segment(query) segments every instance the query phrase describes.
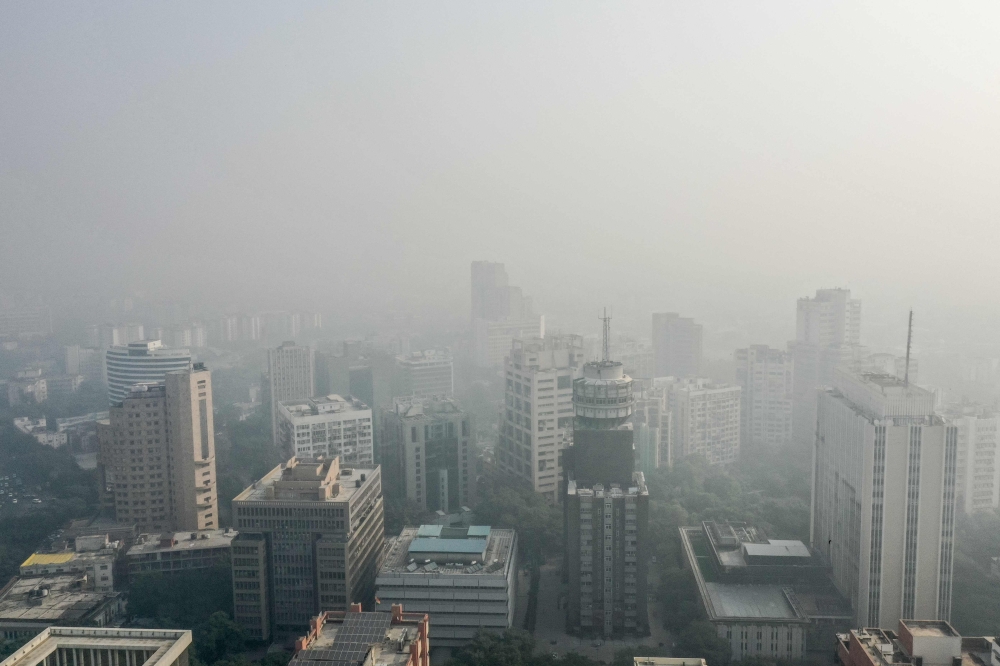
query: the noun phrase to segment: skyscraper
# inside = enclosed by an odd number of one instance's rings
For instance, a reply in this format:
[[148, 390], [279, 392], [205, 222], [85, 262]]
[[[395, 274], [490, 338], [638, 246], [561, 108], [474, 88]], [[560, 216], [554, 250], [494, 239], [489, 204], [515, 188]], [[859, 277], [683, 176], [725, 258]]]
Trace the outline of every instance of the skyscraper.
[[573, 423], [573, 381], [581, 376], [584, 357], [582, 338], [576, 334], [514, 341], [505, 365], [505, 404], [501, 407], [500, 430], [496, 458], [497, 466], [506, 473], [521, 478], [551, 503], [556, 503], [564, 480], [563, 453], [572, 441]]
[[608, 359], [609, 319], [605, 319], [603, 360], [584, 364], [582, 376], [573, 382], [573, 399], [575, 415], [574, 443], [568, 452], [564, 505], [565, 570], [567, 578], [567, 632], [608, 637], [629, 634], [648, 634], [646, 563], [648, 512], [648, 495], [643, 474], [634, 470], [634, 451], [630, 419], [633, 408], [632, 379], [623, 373], [622, 364]]
[[397, 368], [401, 375], [403, 394], [420, 398], [427, 397], [452, 397], [454, 393], [453, 376], [453, 361], [450, 351], [444, 350], [425, 350], [403, 355], [397, 357]]
[[508, 277], [503, 263], [484, 261], [474, 261], [471, 265], [471, 283], [472, 287], [471, 308], [471, 320], [481, 319], [489, 321], [496, 321], [507, 318], [510, 314], [510, 305]]
[[314, 352], [310, 347], [296, 345], [290, 341], [286, 341], [281, 346], [267, 350], [268, 376], [270, 393], [272, 430], [272, 441], [275, 446], [279, 446], [277, 412], [279, 403], [288, 401], [309, 399], [315, 395]]
[[690, 318], [684, 318], [675, 313], [653, 313], [652, 318], [652, 334], [655, 374], [659, 377], [672, 376], [679, 377], [696, 376], [700, 373], [702, 360], [702, 326]]
[[497, 367], [501, 365], [514, 339], [544, 336], [544, 318], [535, 314], [531, 298], [523, 295], [520, 288], [510, 286], [503, 264], [476, 260], [471, 266], [472, 297], [471, 302], [471, 318], [473, 345], [473, 359], [476, 365], [482, 367]]
[[999, 419], [995, 412], [980, 407], [954, 411], [948, 414], [948, 422], [957, 427], [956, 495], [959, 508], [968, 514], [981, 511], [992, 511], [1000, 506], [1000, 440]]
[[188, 349], [172, 349], [163, 346], [160, 340], [144, 340], [121, 346], [110, 347], [106, 353], [106, 373], [110, 405], [118, 404], [127, 396], [131, 387], [136, 384], [162, 382], [168, 372], [188, 369], [191, 364], [191, 355]]
[[162, 383], [134, 385], [125, 399], [109, 408], [109, 420], [98, 424], [99, 455], [98, 462], [104, 504], [113, 508], [118, 521], [136, 523], [141, 531], [150, 532], [211, 529], [219, 527], [210, 372], [199, 363], [192, 369], [168, 373]]
[[741, 386], [729, 384], [716, 384], [705, 378], [655, 379], [655, 386], [666, 390], [668, 405], [671, 411], [672, 436], [670, 449], [673, 462], [689, 455], [700, 455], [712, 464], [728, 464], [738, 460], [740, 447], [740, 420]]
[[957, 430], [934, 414], [934, 396], [929, 392], [889, 375], [853, 375], [837, 369], [833, 387], [819, 392], [817, 433], [814, 452], [811, 543], [830, 563], [837, 588], [851, 600], [855, 613], [855, 626], [894, 626], [901, 618], [950, 619], [955, 518]]
[[782, 446], [790, 443], [792, 434], [793, 367], [791, 354], [763, 345], [754, 345], [748, 348], [736, 350], [736, 382], [741, 386], [741, 445], [745, 447]]

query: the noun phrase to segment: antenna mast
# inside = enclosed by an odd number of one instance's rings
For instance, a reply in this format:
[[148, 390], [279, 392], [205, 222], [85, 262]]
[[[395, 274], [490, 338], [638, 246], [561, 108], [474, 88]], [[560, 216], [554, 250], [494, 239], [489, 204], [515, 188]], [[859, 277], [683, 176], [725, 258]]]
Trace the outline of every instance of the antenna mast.
[[604, 307], [604, 317], [599, 317], [603, 323], [603, 336], [602, 357], [602, 361], [606, 362], [610, 361], [610, 327], [611, 317], [607, 313], [607, 308]]
[[909, 373], [911, 350], [913, 319], [913, 311], [911, 308], [909, 312], [908, 330], [906, 351], [905, 364], [904, 385], [908, 387], [909, 383], [908, 379]]

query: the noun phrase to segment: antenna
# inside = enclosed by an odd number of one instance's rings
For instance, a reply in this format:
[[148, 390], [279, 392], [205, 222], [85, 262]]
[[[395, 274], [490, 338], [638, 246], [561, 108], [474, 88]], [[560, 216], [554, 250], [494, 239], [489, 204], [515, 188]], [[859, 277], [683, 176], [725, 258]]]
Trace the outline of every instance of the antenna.
[[605, 306], [604, 311], [604, 316], [599, 317], [603, 323], [603, 336], [602, 361], [606, 362], [610, 361], [610, 327], [611, 317], [607, 313], [607, 309]]
[[913, 321], [913, 311], [911, 308], [909, 312], [908, 330], [906, 352], [905, 363], [904, 386], [908, 386], [908, 381], [910, 362], [912, 337]]

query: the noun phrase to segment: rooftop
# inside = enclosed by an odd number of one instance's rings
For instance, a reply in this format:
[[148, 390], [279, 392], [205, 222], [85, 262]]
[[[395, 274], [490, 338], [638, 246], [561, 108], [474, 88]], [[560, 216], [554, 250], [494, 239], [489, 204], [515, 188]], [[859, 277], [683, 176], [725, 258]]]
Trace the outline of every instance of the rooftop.
[[426, 662], [428, 623], [427, 615], [422, 613], [403, 613], [402, 606], [394, 605], [391, 612], [360, 612], [360, 605], [354, 605], [351, 612], [327, 612], [312, 620], [310, 633], [297, 641], [297, 651], [289, 666], [359, 666], [366, 663], [376, 666], [403, 666], [414, 656], [414, 663]]
[[430, 419], [441, 418], [449, 418], [462, 414], [462, 410], [453, 399], [434, 396], [436, 397], [411, 397], [395, 398], [393, 405], [395, 414], [405, 419], [411, 418], [416, 419], [426, 418]]
[[319, 502], [326, 501], [347, 502], [371, 480], [378, 469], [356, 468], [341, 468], [339, 458], [293, 458], [279, 465], [234, 498], [233, 502], [256, 501], [274, 501]]
[[918, 620], [908, 619], [906, 620], [900, 620], [900, 625], [906, 627], [910, 634], [914, 636], [959, 637], [960, 635], [948, 622], [936, 620]]
[[118, 595], [112, 593], [98, 592], [91, 588], [86, 576], [74, 575], [57, 575], [51, 576], [13, 579], [0, 595], [0, 621], [45, 622], [70, 622], [81, 621], [103, 604]]
[[775, 585], [746, 585], [706, 582], [705, 586], [714, 612], [712, 619], [725, 618], [747, 618], [762, 619], [773, 618], [794, 620], [801, 617], [796, 611], [789, 599], [785, 588]]
[[660, 657], [637, 656], [633, 658], [634, 666], [707, 666], [706, 660], [702, 658]]
[[182, 532], [158, 534], [141, 534], [133, 547], [128, 550], [127, 556], [130, 557], [164, 551], [175, 551], [209, 549], [229, 547], [233, 539], [237, 536], [238, 532], [231, 529], [224, 530], [204, 530], [193, 532]]
[[154, 653], [142, 666], [156, 666], [160, 664], [173, 664], [182, 653], [192, 644], [192, 632], [188, 630], [62, 627], [48, 627], [4, 660], [2, 666], [16, 666], [20, 664], [37, 664], [60, 648], [80, 648], [84, 650], [123, 649], [148, 651]]
[[808, 548], [801, 541], [795, 540], [770, 540], [766, 543], [743, 543], [742, 548], [746, 556], [757, 557], [811, 558], [811, 554]]
[[[445, 574], [488, 574], [505, 571], [514, 553], [516, 539], [514, 530], [475, 526], [468, 528], [443, 528], [437, 525], [425, 525], [420, 527], [405, 527], [399, 536], [392, 539], [387, 543], [384, 563], [379, 573], [424, 574], [430, 573]], [[454, 534], [461, 531], [465, 536]], [[434, 532], [441, 536], [433, 536]]]
[[342, 397], [336, 393], [323, 396], [319, 396], [308, 399], [286, 401], [279, 403], [282, 409], [292, 416], [316, 416], [333, 413], [364, 411], [371, 409], [365, 403], [351, 396]]

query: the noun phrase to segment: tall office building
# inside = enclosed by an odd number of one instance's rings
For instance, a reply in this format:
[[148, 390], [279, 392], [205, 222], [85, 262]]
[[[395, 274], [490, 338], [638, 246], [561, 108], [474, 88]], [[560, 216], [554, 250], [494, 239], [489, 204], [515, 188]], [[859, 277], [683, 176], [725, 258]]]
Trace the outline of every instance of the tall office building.
[[211, 529], [219, 527], [210, 372], [199, 363], [192, 369], [168, 373], [162, 383], [134, 385], [125, 399], [110, 408], [108, 421], [98, 423], [98, 465], [103, 503], [113, 508], [118, 522], [135, 523], [142, 532], [178, 531]]
[[850, 291], [846, 289], [820, 289], [813, 298], [800, 298], [797, 303], [796, 340], [789, 343], [788, 350], [793, 360], [793, 438], [798, 446], [812, 446], [816, 430], [817, 389], [832, 385], [835, 368], [850, 365], [859, 354], [861, 307], [860, 299], [850, 299]]
[[576, 334], [543, 338], [533, 338], [514, 341], [505, 365], [505, 403], [501, 409], [500, 429], [496, 458], [497, 465], [502, 471], [522, 479], [551, 503], [558, 503], [564, 478], [563, 452], [572, 443], [573, 423], [573, 381], [581, 376], [584, 359], [582, 338]]
[[575, 414], [574, 442], [568, 453], [564, 505], [565, 570], [567, 579], [567, 632], [608, 637], [630, 634], [648, 634], [647, 599], [647, 557], [648, 495], [643, 474], [634, 470], [633, 434], [630, 421], [633, 408], [632, 379], [623, 373], [622, 364], [607, 359], [608, 333], [606, 319], [603, 361], [584, 364], [582, 376], [573, 382], [573, 398]]
[[42, 337], [52, 333], [51, 314], [49, 308], [42, 306], [29, 307], [4, 306], [0, 308], [0, 337], [19, 338]]
[[305, 458], [339, 456], [344, 466], [374, 467], [372, 409], [358, 399], [332, 394], [303, 400], [282, 402], [278, 404], [278, 436], [280, 448], [288, 455]]
[[442, 511], [447, 514], [459, 512], [460, 508], [472, 506], [475, 500], [476, 458], [472, 443], [472, 425], [470, 415], [462, 411], [453, 400], [445, 398], [396, 398], [392, 409], [383, 413], [382, 428], [385, 447], [384, 456], [391, 456], [404, 482], [407, 499], [418, 504], [426, 511]]
[[672, 457], [671, 453], [673, 432], [672, 423], [672, 414], [668, 400], [669, 392], [663, 387], [643, 388], [635, 398], [635, 405], [632, 418], [637, 462], [639, 469], [644, 473], [649, 473], [658, 468], [671, 466]]
[[967, 514], [983, 511], [991, 511], [1000, 507], [1000, 440], [998, 436], [998, 417], [996, 413], [985, 409], [952, 410], [946, 414], [947, 421], [957, 428], [956, 498], [958, 507]]
[[397, 369], [401, 376], [404, 396], [412, 396], [420, 398], [429, 397], [452, 397], [454, 393], [453, 374], [453, 361], [450, 351], [444, 350], [427, 350], [414, 352], [410, 354], [397, 357]]
[[748, 348], [738, 349], [735, 354], [736, 368], [736, 382], [741, 388], [741, 445], [745, 447], [782, 446], [791, 443], [792, 429], [793, 367], [791, 354], [763, 345], [754, 345]]
[[855, 626], [894, 627], [901, 618], [950, 619], [955, 518], [957, 430], [934, 414], [934, 396], [929, 392], [889, 375], [853, 375], [837, 369], [833, 387], [819, 392], [817, 434], [814, 451], [811, 536], [812, 544], [830, 563], [837, 588], [852, 601]]
[[110, 405], [115, 405], [124, 400], [132, 386], [138, 384], [163, 382], [166, 375], [171, 372], [185, 370], [191, 367], [191, 355], [188, 349], [172, 349], [163, 346], [160, 340], [143, 340], [122, 346], [110, 347], [106, 353], [106, 375]]
[[656, 386], [666, 390], [668, 403], [672, 416], [671, 464], [677, 460], [690, 455], [700, 455], [712, 464], [727, 464], [738, 460], [740, 447], [741, 401], [741, 386], [729, 384], [717, 384], [703, 378], [678, 379], [674, 378], [658, 379], [654, 380]]
[[280, 347], [268, 349], [267, 360], [268, 370], [269, 393], [271, 404], [272, 440], [275, 446], [279, 446], [278, 427], [278, 405], [282, 402], [298, 400], [307, 400], [315, 395], [315, 366], [314, 351], [309, 347], [296, 345], [290, 341], [285, 341]]
[[291, 459], [275, 468], [233, 499], [233, 522], [239, 534], [232, 544], [232, 560], [235, 619], [253, 640], [268, 640], [275, 634], [298, 635], [309, 626], [309, 620], [324, 611], [347, 611], [352, 603], [373, 604], [375, 578], [384, 540], [383, 507], [380, 467], [372, 469], [341, 467], [339, 459]]
[[471, 271], [472, 292], [471, 315], [474, 363], [480, 367], [501, 367], [514, 339], [544, 337], [544, 318], [535, 314], [531, 298], [523, 295], [520, 288], [510, 286], [503, 264], [481, 261], [472, 262]]
[[510, 314], [509, 309], [510, 303], [508, 277], [503, 263], [484, 261], [474, 261], [471, 265], [471, 283], [472, 287], [471, 308], [471, 320], [482, 319], [489, 321], [495, 321], [507, 318]]
[[652, 336], [654, 356], [655, 376], [662, 377], [670, 376], [679, 377], [697, 376], [701, 373], [702, 355], [702, 326], [690, 318], [681, 317], [676, 313], [653, 313], [652, 318]]

